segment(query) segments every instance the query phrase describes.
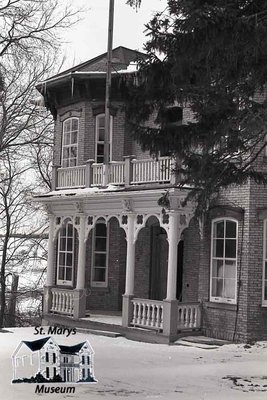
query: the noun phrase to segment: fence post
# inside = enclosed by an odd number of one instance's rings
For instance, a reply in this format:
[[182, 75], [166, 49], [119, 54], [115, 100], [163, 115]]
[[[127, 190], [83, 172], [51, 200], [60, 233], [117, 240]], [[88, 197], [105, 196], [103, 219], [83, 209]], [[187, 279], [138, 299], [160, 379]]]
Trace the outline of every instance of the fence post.
[[125, 182], [125, 187], [129, 187], [131, 184], [131, 183], [133, 176], [133, 167], [132, 160], [137, 157], [134, 155], [128, 155], [123, 157], [125, 161], [125, 174], [124, 178]]
[[93, 182], [93, 170], [92, 165], [95, 161], [94, 159], [90, 159], [86, 161], [85, 172], [85, 187], [88, 188], [92, 186]]

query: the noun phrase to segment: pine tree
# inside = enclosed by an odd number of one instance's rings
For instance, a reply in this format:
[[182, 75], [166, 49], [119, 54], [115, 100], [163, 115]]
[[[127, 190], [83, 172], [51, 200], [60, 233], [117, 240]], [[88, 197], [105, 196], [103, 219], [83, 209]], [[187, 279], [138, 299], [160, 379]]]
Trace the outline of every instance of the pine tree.
[[[182, 166], [175, 171], [182, 174], [181, 186], [190, 184], [196, 188], [188, 195], [198, 201], [198, 211], [205, 210], [210, 200], [221, 188], [244, 183], [249, 179], [253, 179], [260, 183], [267, 183], [267, 174], [256, 169], [255, 161], [264, 149], [267, 121], [266, 102], [264, 94], [267, 77], [267, 2], [262, 0], [168, 0], [168, 6], [164, 13], [158, 13], [147, 25], [148, 40], [145, 46], [148, 57], [145, 61], [141, 61], [138, 84], [129, 85], [129, 99], [127, 111], [135, 138], [142, 144], [143, 149], [157, 155], [161, 152], [171, 154], [183, 161]], [[195, 117], [195, 121], [186, 125], [174, 120], [168, 109], [178, 102], [181, 106], [189, 103]], [[151, 115], [155, 115], [155, 126], [151, 128], [144, 124]]]

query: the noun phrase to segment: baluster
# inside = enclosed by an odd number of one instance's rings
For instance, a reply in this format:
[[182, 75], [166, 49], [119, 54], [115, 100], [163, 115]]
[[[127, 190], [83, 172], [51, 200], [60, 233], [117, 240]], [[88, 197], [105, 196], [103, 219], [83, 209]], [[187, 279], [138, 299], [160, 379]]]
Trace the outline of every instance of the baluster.
[[54, 311], [55, 295], [53, 291], [50, 293], [52, 294], [52, 298], [51, 311]]
[[142, 318], [141, 322], [143, 326], [144, 325], [146, 324], [146, 304], [144, 303], [142, 303]]
[[135, 324], [136, 324], [137, 320], [137, 304], [134, 300], [133, 305], [133, 316], [132, 323]]
[[151, 309], [152, 307], [149, 303], [147, 306], [147, 317], [146, 324], [147, 326], [151, 326]]
[[54, 296], [55, 294], [55, 304], [54, 311], [57, 311], [58, 305], [58, 292], [55, 292]]
[[194, 308], [190, 307], [188, 309], [189, 318], [188, 316], [188, 324], [189, 328], [192, 328], [193, 326], [193, 309]]
[[156, 318], [156, 308], [154, 304], [152, 304], [152, 311], [151, 326], [153, 327], [155, 326]]
[[185, 317], [185, 327], [188, 327], [189, 325], [189, 308], [186, 307], [185, 312], [186, 310]]
[[160, 306], [160, 328], [163, 328], [163, 306]]
[[156, 327], [160, 327], [160, 309], [159, 305], [156, 305], [157, 312], [156, 315]]
[[137, 305], [137, 311], [138, 309], [137, 314], [137, 323], [140, 324], [141, 322], [141, 303], [138, 302]]

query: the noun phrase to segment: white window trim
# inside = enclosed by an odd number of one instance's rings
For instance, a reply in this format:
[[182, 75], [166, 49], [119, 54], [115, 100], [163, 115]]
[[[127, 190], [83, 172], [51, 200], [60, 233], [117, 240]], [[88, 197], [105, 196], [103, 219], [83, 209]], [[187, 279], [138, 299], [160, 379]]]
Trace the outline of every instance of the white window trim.
[[[61, 166], [63, 167], [63, 160], [64, 148], [75, 147], [77, 148], [76, 166], [77, 166], [78, 162], [78, 151], [79, 133], [79, 118], [77, 117], [69, 117], [63, 121], [62, 130], [62, 134], [61, 159]], [[74, 144], [64, 145], [64, 141], [65, 125], [69, 120], [77, 120], [78, 124], [77, 133], [77, 140], [76, 144]], [[68, 168], [69, 167], [65, 167], [63, 168]]]
[[[103, 113], [99, 114], [97, 114], [95, 118], [95, 161], [97, 164], [97, 147], [98, 143], [103, 143], [104, 145], [104, 142], [102, 142], [98, 141], [98, 136], [99, 120], [101, 117], [105, 117], [105, 114]], [[111, 163], [112, 159], [112, 151], [113, 133], [113, 117], [111, 114], [110, 119], [110, 136], [109, 140], [110, 144], [110, 149], [109, 160]]]
[[106, 224], [107, 230], [106, 229], [107, 234], [106, 245], [106, 267], [105, 282], [94, 281], [93, 279], [94, 269], [95, 246], [95, 239], [96, 231], [95, 226], [93, 230], [92, 241], [92, 248], [91, 267], [91, 287], [107, 287], [108, 285], [108, 274], [109, 254], [109, 223], [103, 220], [99, 220], [95, 223], [101, 223]]
[[264, 220], [263, 229], [264, 229], [263, 236], [263, 263], [262, 282], [262, 306], [267, 307], [267, 299], [264, 299], [265, 283], [265, 279], [267, 279], [267, 277], [265, 277], [265, 261], [267, 261], [266, 244], [267, 237], [266, 233], [267, 225], [267, 219]]
[[[238, 254], [238, 222], [239, 221], [234, 218], [228, 217], [225, 217], [221, 218], [216, 218], [212, 220], [211, 239], [211, 246], [210, 267], [210, 301], [213, 302], [231, 304], [236, 304], [237, 300], [237, 276]], [[213, 257], [214, 235], [214, 227], [216, 222], [218, 222], [219, 221], [232, 221], [236, 223], [236, 258], [226, 258], [228, 259], [236, 262], [236, 269], [235, 290], [235, 298], [233, 299], [229, 299], [222, 297], [216, 297], [212, 296], [212, 272], [213, 260], [217, 257]], [[225, 257], [222, 259], [225, 260]]]
[[[73, 231], [72, 238], [72, 267], [71, 265], [72, 271], [72, 279], [71, 281], [59, 279], [59, 265], [60, 247], [60, 243], [61, 229], [59, 232], [58, 237], [57, 256], [57, 285], [73, 286], [74, 270], [74, 237], [75, 239], [74, 233], [74, 229], [75, 229], [72, 223], [72, 222], [69, 221], [65, 223], [67, 224], [65, 225], [72, 224]], [[66, 268], [66, 265], [64, 265], [64, 268]]]

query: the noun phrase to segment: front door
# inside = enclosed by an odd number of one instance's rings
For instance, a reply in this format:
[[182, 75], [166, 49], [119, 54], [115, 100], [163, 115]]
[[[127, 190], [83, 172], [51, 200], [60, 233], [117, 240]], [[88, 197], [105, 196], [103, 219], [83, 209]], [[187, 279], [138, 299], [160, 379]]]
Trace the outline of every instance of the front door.
[[162, 300], [166, 298], [167, 278], [168, 256], [168, 248], [167, 235], [165, 230], [158, 225], [151, 225], [151, 241], [150, 252], [151, 256], [150, 271], [150, 299], [157, 300]]

